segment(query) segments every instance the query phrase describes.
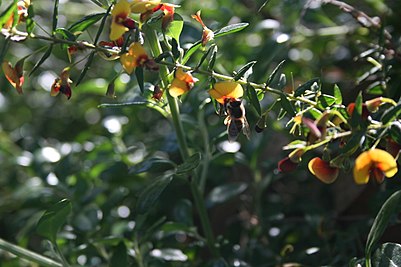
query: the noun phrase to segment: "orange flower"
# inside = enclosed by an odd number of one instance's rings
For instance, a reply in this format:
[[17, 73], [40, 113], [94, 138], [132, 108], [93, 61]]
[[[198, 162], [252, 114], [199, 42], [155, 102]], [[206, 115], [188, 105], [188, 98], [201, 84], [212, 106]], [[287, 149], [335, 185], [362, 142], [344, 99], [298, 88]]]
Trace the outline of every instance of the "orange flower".
[[119, 39], [124, 33], [130, 29], [134, 29], [135, 27], [135, 23], [132, 19], [128, 17], [130, 12], [130, 8], [131, 4], [126, 0], [120, 0], [114, 7], [112, 11], [111, 12], [112, 18], [110, 36], [110, 40], [114, 41], [115, 40]]
[[234, 98], [234, 99], [242, 97], [244, 92], [242, 87], [239, 83], [232, 81], [225, 81], [221, 82], [215, 83], [214, 87], [210, 90], [209, 89], [209, 94], [221, 104], [225, 105], [225, 100], [229, 98]]
[[337, 178], [339, 174], [339, 169], [334, 167], [331, 167], [329, 163], [325, 161], [318, 157], [316, 157], [309, 161], [308, 166], [309, 171], [322, 182], [328, 184], [333, 183]]
[[[20, 0], [17, 2], [18, 16], [18, 20], [17, 24], [20, 22], [26, 20], [24, 19], [28, 17], [28, 9], [31, 3], [30, 4], [30, 0]], [[13, 26], [14, 20], [14, 14], [13, 12], [6, 22], [3, 27], [4, 28], [9, 30]]]
[[192, 19], [193, 18], [201, 24], [203, 29], [202, 36], [202, 46], [206, 46], [207, 43], [214, 38], [214, 32], [211, 30], [206, 26], [201, 18], [201, 12], [200, 10], [194, 15], [192, 15]]
[[[363, 120], [366, 120], [370, 114], [369, 110], [368, 109], [366, 104], [364, 102], [362, 105], [362, 114], [361, 116]], [[353, 113], [353, 112], [355, 108], [355, 103], [350, 103], [347, 107], [347, 113], [348, 113], [351, 118]]]
[[4, 61], [2, 64], [2, 68], [5, 75], [7, 79], [10, 83], [16, 89], [19, 94], [23, 94], [22, 87], [22, 86], [24, 82], [23, 69], [23, 61], [25, 60], [19, 60], [13, 69], [12, 65], [8, 62]]
[[151, 10], [160, 4], [161, 0], [133, 0], [133, 3], [131, 3], [131, 12], [134, 13], [144, 13]]
[[123, 54], [120, 58], [121, 63], [123, 67], [128, 74], [132, 73], [136, 67], [145, 65], [149, 60], [149, 58], [146, 51], [140, 43], [136, 42], [135, 42], [130, 45], [130, 46], [127, 53]]
[[357, 184], [366, 184], [369, 180], [370, 176], [371, 177], [375, 178], [379, 183], [384, 181], [384, 177], [392, 178], [398, 171], [397, 164], [393, 156], [387, 152], [383, 150], [377, 149], [374, 149], [363, 152], [357, 158], [355, 162], [353, 173], [354, 175], [354, 179]]
[[50, 94], [51, 96], [55, 96], [59, 94], [61, 91], [61, 93], [66, 95], [68, 99], [70, 99], [72, 94], [70, 83], [72, 83], [72, 82], [69, 78], [69, 68], [65, 68], [60, 75], [60, 78], [56, 78], [51, 88], [51, 92]]
[[289, 157], [286, 157], [284, 158], [278, 162], [278, 170], [283, 173], [288, 173], [296, 170], [298, 163], [292, 161]]
[[169, 88], [169, 92], [171, 96], [176, 97], [177, 97], [185, 93], [191, 89], [195, 85], [193, 84], [199, 80], [195, 78], [194, 78], [191, 73], [187, 72], [185, 72], [182, 68], [178, 68], [175, 73], [175, 77], [172, 82]]

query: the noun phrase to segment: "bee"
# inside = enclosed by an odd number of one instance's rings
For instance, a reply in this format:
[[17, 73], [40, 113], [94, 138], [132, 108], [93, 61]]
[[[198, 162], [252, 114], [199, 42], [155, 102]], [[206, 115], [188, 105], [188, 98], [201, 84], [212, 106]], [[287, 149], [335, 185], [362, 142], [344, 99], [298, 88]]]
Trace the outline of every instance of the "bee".
[[224, 105], [224, 109], [227, 116], [224, 121], [224, 124], [227, 125], [228, 140], [231, 142], [235, 141], [242, 130], [242, 132], [249, 140], [250, 136], [250, 128], [245, 115], [245, 108], [242, 102], [242, 100], [233, 98], [226, 98]]

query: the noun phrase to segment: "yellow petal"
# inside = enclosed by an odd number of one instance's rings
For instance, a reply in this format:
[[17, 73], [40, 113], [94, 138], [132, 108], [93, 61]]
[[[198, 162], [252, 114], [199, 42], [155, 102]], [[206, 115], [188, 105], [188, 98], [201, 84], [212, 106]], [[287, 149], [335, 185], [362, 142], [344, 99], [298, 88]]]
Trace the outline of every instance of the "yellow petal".
[[147, 53], [143, 46], [139, 43], [137, 42], [135, 42], [131, 44], [128, 50], [128, 52], [129, 54], [134, 56], [138, 58], [139, 57], [146, 55], [147, 57]]
[[316, 157], [309, 161], [308, 166], [309, 171], [321, 181], [327, 184], [333, 183], [337, 178], [339, 173], [339, 169], [338, 168], [334, 168], [329, 165], [329, 163], [323, 160], [318, 157]]
[[151, 10], [160, 4], [161, 0], [134, 0], [134, 1], [131, 5], [131, 12], [134, 13], [143, 13], [147, 11]]
[[126, 0], [120, 0], [114, 7], [111, 13], [113, 17], [116, 16], [123, 14], [127, 14], [128, 15], [130, 11], [130, 8], [131, 4]]
[[116, 23], [112, 22], [111, 27], [111, 29], [109, 37], [111, 41], [114, 41], [121, 37], [127, 30], [128, 32], [128, 28], [122, 25], [120, 25]]
[[209, 90], [209, 93], [213, 99], [214, 98], [217, 101], [222, 104], [224, 104], [224, 96], [220, 94], [217, 90], [213, 89]]
[[360, 154], [355, 161], [354, 170], [353, 170], [355, 182], [359, 184], [366, 184], [369, 180], [370, 174], [374, 169], [378, 169], [383, 172], [385, 176], [389, 178], [394, 176], [398, 171], [397, 165], [396, 161], [392, 155], [385, 151], [380, 149], [371, 149], [373, 150], [366, 151]]
[[[231, 81], [222, 81], [224, 82], [219, 82], [214, 85], [214, 89], [216, 90], [221, 97], [217, 97], [216, 100], [221, 103], [224, 104], [224, 100], [223, 98], [223, 102], [221, 102], [221, 98], [222, 97], [225, 98], [239, 98], [243, 96], [243, 90], [242, 86], [239, 83]], [[213, 98], [214, 93], [211, 93], [211, 94]]]
[[183, 94], [188, 91], [189, 88], [188, 88], [187, 84], [183, 81], [177, 78], [174, 78], [169, 88], [169, 92], [171, 96], [176, 97], [177, 97]]
[[114, 41], [121, 37], [127, 30], [128, 32], [128, 28], [121, 24], [120, 25], [117, 21], [121, 18], [122, 19], [127, 18], [130, 11], [130, 4], [125, 0], [121, 0], [116, 4], [111, 12], [112, 16], [111, 28], [110, 33], [110, 40]]
[[129, 74], [131, 74], [134, 70], [137, 65], [136, 62], [136, 58], [128, 53], [125, 54], [124, 54], [120, 57], [120, 61], [125, 71]]

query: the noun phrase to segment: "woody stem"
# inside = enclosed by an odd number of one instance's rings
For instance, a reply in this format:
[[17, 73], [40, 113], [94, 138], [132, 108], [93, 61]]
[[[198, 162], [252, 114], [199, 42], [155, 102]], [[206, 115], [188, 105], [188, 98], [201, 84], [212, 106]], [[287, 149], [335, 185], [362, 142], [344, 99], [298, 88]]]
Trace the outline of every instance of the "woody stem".
[[[192, 172], [192, 176], [190, 180], [190, 185], [195, 204], [198, 211], [204, 233], [206, 237], [207, 245], [215, 257], [219, 256], [218, 250], [216, 249], [214, 237], [201, 191], [198, 181], [196, 172]], [[176, 133], [181, 155], [184, 160], [188, 159], [190, 155], [184, 132], [183, 126], [181, 122], [179, 109], [178, 100], [170, 95], [168, 91], [166, 93], [173, 123]], [[148, 26], [144, 24], [143, 29], [153, 54], [156, 57], [163, 53], [159, 40], [155, 31]], [[163, 88], [166, 89], [169, 83], [169, 71], [166, 65], [160, 65], [160, 76]]]

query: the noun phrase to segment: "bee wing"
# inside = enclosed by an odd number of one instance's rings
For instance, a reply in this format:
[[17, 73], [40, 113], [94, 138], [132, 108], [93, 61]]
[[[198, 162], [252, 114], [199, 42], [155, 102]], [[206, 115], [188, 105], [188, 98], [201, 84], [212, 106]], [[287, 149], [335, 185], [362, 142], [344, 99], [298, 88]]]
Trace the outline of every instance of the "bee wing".
[[232, 142], [236, 140], [240, 132], [240, 130], [235, 122], [235, 120], [230, 120], [230, 124], [229, 122], [227, 129], [228, 137], [229, 142]]
[[248, 123], [246, 118], [244, 115], [243, 120], [244, 118], [242, 131], [245, 136], [249, 139], [250, 139], [251, 130], [250, 129], [249, 123]]

